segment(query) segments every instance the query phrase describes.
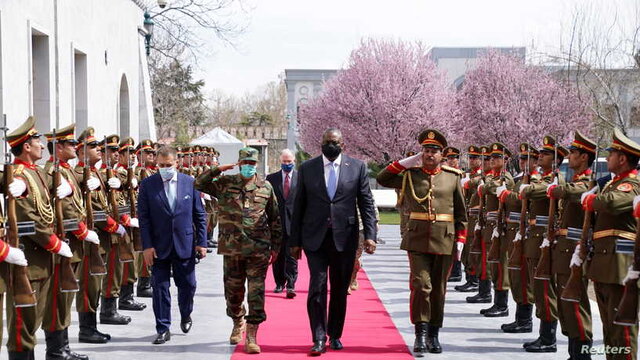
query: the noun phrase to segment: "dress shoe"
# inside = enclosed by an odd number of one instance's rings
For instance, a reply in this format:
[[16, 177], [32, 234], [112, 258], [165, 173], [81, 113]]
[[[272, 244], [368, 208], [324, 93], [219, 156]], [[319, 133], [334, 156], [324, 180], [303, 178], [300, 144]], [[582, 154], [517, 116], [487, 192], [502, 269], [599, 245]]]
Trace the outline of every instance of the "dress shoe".
[[186, 334], [187, 333], [189, 332], [192, 326], [192, 321], [191, 317], [187, 317], [189, 318], [182, 320], [180, 325], [182, 332]]
[[170, 340], [170, 333], [169, 331], [165, 331], [165, 332], [158, 334], [152, 343], [155, 344], [163, 344], [168, 341]]
[[273, 292], [276, 293], [282, 293], [284, 289], [284, 287], [280, 285], [277, 285]]
[[297, 295], [295, 290], [293, 289], [288, 289], [286, 293], [286, 298], [291, 299], [295, 298], [296, 296]]
[[315, 341], [313, 346], [310, 351], [310, 356], [320, 356], [321, 354], [326, 352], [326, 345], [325, 341]]
[[341, 350], [343, 349], [343, 345], [340, 340], [341, 339], [330, 339], [330, 348], [333, 350]]

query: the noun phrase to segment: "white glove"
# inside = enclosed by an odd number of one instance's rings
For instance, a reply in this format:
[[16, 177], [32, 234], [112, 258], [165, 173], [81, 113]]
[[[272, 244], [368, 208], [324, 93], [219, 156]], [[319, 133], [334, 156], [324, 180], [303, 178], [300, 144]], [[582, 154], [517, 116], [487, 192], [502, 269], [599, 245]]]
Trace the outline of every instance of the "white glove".
[[503, 192], [507, 190], [507, 189], [505, 184], [502, 185], [497, 187], [496, 189], [496, 193], [497, 197], [500, 197]]
[[496, 226], [493, 230], [491, 237], [493, 239], [498, 239], [500, 235], [499, 231], [498, 230]]
[[524, 190], [525, 189], [530, 186], [532, 185], [528, 184], [521, 184], [518, 191], [519, 191], [520, 194], [522, 194]]
[[635, 210], [638, 205], [639, 202], [640, 204], [640, 195], [638, 195], [634, 197], [633, 202], [633, 209]]
[[624, 284], [631, 280], [637, 280], [639, 277], [640, 279], [640, 271], [635, 271], [632, 266], [629, 266], [628, 271], [625, 277], [622, 282]]
[[467, 183], [471, 180], [468, 173], [464, 175], [466, 176], [464, 177], [460, 180], [460, 182], [462, 187], [464, 187], [466, 183]]
[[482, 229], [480, 225], [477, 223], [476, 222], [474, 229], [474, 231], [480, 231]]
[[9, 251], [7, 256], [4, 261], [11, 264], [22, 266], [28, 266], [28, 262], [27, 261], [23, 251], [19, 248], [9, 247]]
[[578, 244], [575, 249], [570, 262], [570, 268], [573, 267], [578, 267], [582, 266], [583, 261], [580, 257], [579, 255], [581, 247], [580, 248], [580, 244]]
[[456, 255], [456, 261], [460, 261], [461, 259], [462, 254], [464, 247], [464, 243], [460, 242], [456, 242], [456, 246], [457, 250]]
[[515, 234], [514, 240], [513, 238], [513, 242], [516, 242], [521, 241], [522, 237], [519, 231]]
[[399, 161], [399, 164], [406, 168], [418, 167], [422, 166], [422, 154], [421, 153], [405, 158]]
[[550, 244], [549, 240], [545, 237], [539, 248], [545, 248], [550, 246]]
[[126, 229], [120, 224], [118, 224], [118, 228], [116, 230], [116, 234], [120, 236], [121, 237], [125, 235], [126, 233]]
[[27, 187], [26, 183], [22, 180], [17, 178], [13, 178], [15, 179], [9, 184], [8, 189], [11, 195], [15, 198], [21, 196], [26, 191]]
[[205, 193], [201, 193], [203, 194], [203, 199], [207, 201], [211, 201], [212, 199], [210, 195]]
[[91, 176], [87, 181], [87, 183], [86, 184], [90, 192], [100, 187], [101, 184], [99, 179], [93, 176]]
[[61, 177], [61, 182], [59, 186], [57, 187], [56, 191], [56, 195], [58, 199], [62, 199], [72, 194], [72, 189], [70, 185], [66, 179], [62, 178]]
[[134, 176], [131, 180], [131, 182], [130, 186], [134, 189], [138, 187], [138, 182], [136, 178]]
[[138, 218], [130, 218], [129, 223], [129, 227], [135, 228], [139, 228], [139, 223]]
[[113, 177], [109, 179], [108, 180], [108, 184], [111, 189], [119, 189], [121, 186], [121, 182], [118, 178], [114, 177]]
[[581, 203], [584, 203], [585, 198], [589, 195], [592, 194], [596, 193], [599, 189], [599, 188], [598, 184], [591, 189], [585, 192], [581, 195]]
[[73, 256], [72, 252], [69, 246], [66, 242], [62, 241], [61, 242], [61, 246], [58, 252], [55, 252], [59, 255], [70, 258]]
[[99, 245], [100, 241], [98, 236], [96, 232], [92, 230], [88, 230], [88, 233], [84, 240], [89, 242], [93, 244]]

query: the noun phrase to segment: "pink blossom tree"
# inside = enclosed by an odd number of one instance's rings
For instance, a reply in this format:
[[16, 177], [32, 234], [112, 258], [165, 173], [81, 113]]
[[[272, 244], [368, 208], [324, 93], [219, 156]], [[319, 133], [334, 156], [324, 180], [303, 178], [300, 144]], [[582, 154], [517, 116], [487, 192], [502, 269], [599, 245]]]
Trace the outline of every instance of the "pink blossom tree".
[[299, 115], [300, 125], [300, 141], [305, 151], [317, 155], [320, 151], [321, 134], [329, 127], [336, 127], [342, 131], [347, 153], [364, 160], [381, 164], [403, 157], [407, 151], [419, 149], [416, 138], [421, 131], [427, 128], [437, 128], [450, 138], [456, 134], [451, 131], [454, 119], [455, 96], [444, 75], [436, 67], [422, 44], [399, 41], [367, 39], [362, 41], [360, 47], [352, 52], [347, 67], [325, 83], [323, 93], [302, 107]]
[[519, 143], [526, 142], [538, 147], [544, 135], [552, 135], [557, 137], [561, 143], [567, 144], [576, 128], [587, 135], [592, 127], [592, 119], [587, 104], [581, 101], [575, 88], [554, 78], [542, 68], [526, 65], [521, 58], [495, 51], [489, 51], [478, 59], [477, 67], [466, 74], [462, 90], [458, 94], [459, 118], [455, 126], [457, 132], [463, 135], [465, 143], [483, 145], [498, 141], [502, 142], [515, 152]]

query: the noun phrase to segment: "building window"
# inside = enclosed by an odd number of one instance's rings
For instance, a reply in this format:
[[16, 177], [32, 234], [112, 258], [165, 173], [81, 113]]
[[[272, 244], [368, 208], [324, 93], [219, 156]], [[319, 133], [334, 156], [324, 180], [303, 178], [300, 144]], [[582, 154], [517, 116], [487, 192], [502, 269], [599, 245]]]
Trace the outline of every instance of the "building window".
[[32, 113], [36, 120], [36, 127], [41, 132], [48, 132], [51, 128], [51, 110], [50, 77], [49, 40], [49, 36], [32, 29], [31, 48], [31, 63], [32, 67], [31, 80], [32, 104]]

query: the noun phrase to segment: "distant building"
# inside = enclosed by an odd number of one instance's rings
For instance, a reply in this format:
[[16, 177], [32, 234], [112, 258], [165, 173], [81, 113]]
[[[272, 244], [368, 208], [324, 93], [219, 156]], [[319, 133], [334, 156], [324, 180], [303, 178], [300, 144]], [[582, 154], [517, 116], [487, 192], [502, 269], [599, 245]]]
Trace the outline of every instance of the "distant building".
[[147, 4], [153, 4], [156, 0], [111, 0], [107, 1], [87, 0], [43, 0], [35, 1], [12, 0], [0, 2], [0, 114], [6, 114], [9, 128], [13, 129], [31, 115], [36, 117], [38, 131], [43, 132], [75, 122], [79, 133], [88, 126], [93, 126], [99, 136], [117, 133], [126, 136], [155, 139], [155, 131], [143, 28], [144, 12]]

